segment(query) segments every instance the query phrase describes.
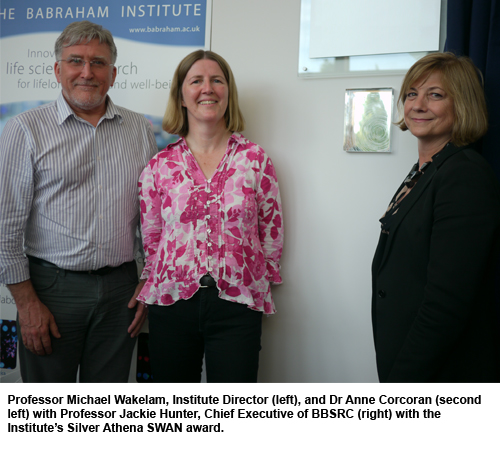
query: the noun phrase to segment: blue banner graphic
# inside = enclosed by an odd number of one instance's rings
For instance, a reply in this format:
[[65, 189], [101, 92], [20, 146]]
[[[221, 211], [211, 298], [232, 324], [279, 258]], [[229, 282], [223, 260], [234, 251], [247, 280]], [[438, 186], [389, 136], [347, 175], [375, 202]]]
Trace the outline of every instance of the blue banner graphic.
[[97, 23], [110, 30], [115, 38], [122, 38], [142, 42], [166, 45], [198, 46], [203, 47], [205, 44], [207, 0], [181, 1], [172, 0], [167, 3], [141, 3], [141, 0], [127, 0], [119, 2], [113, 1], [92, 0], [84, 2], [80, 0], [53, 0], [41, 2], [37, 0], [2, 0], [0, 8], [0, 37], [5, 37], [44, 32], [59, 32], [72, 22], [86, 20]]

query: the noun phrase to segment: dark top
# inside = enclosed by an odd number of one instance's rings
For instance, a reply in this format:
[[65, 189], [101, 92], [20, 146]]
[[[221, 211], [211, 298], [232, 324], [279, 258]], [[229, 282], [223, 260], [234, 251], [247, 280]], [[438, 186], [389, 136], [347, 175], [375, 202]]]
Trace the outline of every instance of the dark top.
[[498, 319], [495, 313], [494, 282], [500, 249], [500, 188], [491, 168], [479, 154], [469, 147], [458, 148], [449, 143], [433, 160], [418, 181], [386, 221], [375, 254], [372, 267], [372, 320], [378, 372], [380, 382], [487, 382], [500, 381], [500, 361], [498, 349]]

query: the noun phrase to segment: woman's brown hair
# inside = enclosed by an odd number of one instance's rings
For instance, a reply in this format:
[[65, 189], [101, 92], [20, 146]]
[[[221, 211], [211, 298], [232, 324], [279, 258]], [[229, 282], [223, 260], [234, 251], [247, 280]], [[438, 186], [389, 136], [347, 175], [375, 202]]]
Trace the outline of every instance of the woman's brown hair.
[[[454, 115], [454, 121], [452, 131], [451, 142], [458, 146], [462, 146], [479, 140], [486, 132], [488, 128], [488, 117], [482, 82], [482, 75], [469, 58], [464, 56], [458, 57], [451, 53], [431, 53], [416, 62], [408, 71], [403, 81], [398, 101], [398, 109], [402, 112], [406, 98], [411, 88], [426, 80], [433, 73], [439, 73], [444, 89], [453, 101]], [[403, 132], [408, 129], [403, 117], [397, 124]]]

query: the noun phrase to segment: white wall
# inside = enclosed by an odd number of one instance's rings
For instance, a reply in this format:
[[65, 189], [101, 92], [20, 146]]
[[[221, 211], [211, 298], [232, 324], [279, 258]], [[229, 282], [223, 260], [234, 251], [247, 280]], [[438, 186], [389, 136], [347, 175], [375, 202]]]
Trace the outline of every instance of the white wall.
[[[370, 266], [380, 230], [378, 221], [394, 192], [416, 159], [416, 143], [410, 135], [393, 128], [392, 154], [349, 154], [342, 150], [345, 88], [394, 87], [398, 96], [402, 76], [303, 80], [297, 77], [300, 15], [300, 0], [213, 0], [212, 49], [223, 56], [231, 65], [238, 85], [241, 107], [247, 121], [246, 136], [264, 147], [276, 166], [281, 188], [286, 234], [282, 265], [283, 285], [275, 287], [273, 291], [279, 313], [264, 320], [260, 374], [261, 382], [377, 382], [370, 318]], [[131, 373], [131, 381], [135, 381], [135, 358]]]
[[297, 77], [300, 15], [300, 0], [213, 0], [212, 50], [222, 55], [230, 64], [237, 82], [241, 107], [247, 122], [246, 136], [263, 147], [271, 157], [277, 169], [284, 211], [285, 231], [285, 246], [282, 262], [283, 284], [272, 289], [279, 313], [264, 319], [260, 373], [261, 382], [377, 382], [370, 316], [371, 285], [370, 268], [380, 229], [378, 220], [385, 210], [394, 192], [417, 158], [415, 138], [393, 127], [392, 154], [347, 153], [342, 150], [345, 88], [394, 87], [398, 96], [402, 76], [385, 76], [304, 80]]

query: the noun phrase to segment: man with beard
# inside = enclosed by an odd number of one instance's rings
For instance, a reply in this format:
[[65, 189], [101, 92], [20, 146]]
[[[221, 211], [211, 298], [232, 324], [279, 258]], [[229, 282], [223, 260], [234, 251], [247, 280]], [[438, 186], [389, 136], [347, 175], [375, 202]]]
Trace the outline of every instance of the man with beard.
[[124, 382], [128, 380], [132, 351], [146, 315], [145, 307], [135, 299], [144, 283], [139, 283], [134, 255], [139, 214], [137, 183], [140, 173], [157, 150], [152, 128], [143, 116], [113, 104], [107, 93], [115, 81], [117, 50], [110, 32], [86, 20], [68, 25], [55, 43], [55, 75], [63, 90], [56, 101], [22, 113], [7, 123], [0, 139], [0, 282], [7, 284], [15, 300], [18, 312], [18, 325], [22, 339], [19, 349], [23, 382], [75, 382], [78, 378], [80, 382]]

